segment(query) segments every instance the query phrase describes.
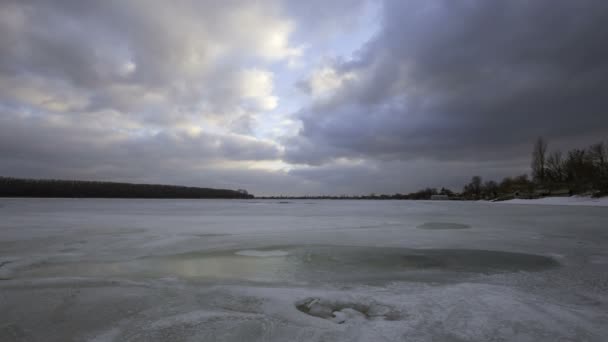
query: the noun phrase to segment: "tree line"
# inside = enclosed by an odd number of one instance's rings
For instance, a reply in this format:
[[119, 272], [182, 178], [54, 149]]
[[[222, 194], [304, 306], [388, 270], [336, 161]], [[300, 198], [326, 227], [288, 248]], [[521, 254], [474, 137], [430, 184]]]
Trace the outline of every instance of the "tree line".
[[[515, 198], [536, 198], [546, 196], [564, 196], [576, 194], [586, 194], [599, 197], [608, 195], [608, 148], [605, 142], [600, 142], [583, 149], [576, 148], [563, 153], [558, 150], [549, 151], [547, 142], [540, 137], [533, 146], [531, 160], [531, 173], [505, 178], [499, 182], [492, 180], [485, 181], [479, 176], [473, 176], [470, 182], [465, 185], [460, 193], [444, 188], [427, 188], [407, 194], [373, 194], [361, 196], [280, 196], [258, 197], [269, 199], [347, 199], [378, 200], [402, 199], [423, 200], [435, 198], [458, 200], [505, 200]], [[35, 179], [26, 179], [6, 177], [0, 177], [0, 197], [81, 197], [116, 198], [255, 198], [244, 190], [231, 190], [165, 185], [85, 181]]]
[[79, 198], [172, 198], [191, 199], [214, 198], [253, 198], [254, 196], [241, 189], [236, 190], [204, 188], [167, 185], [122, 183], [114, 182], [85, 181], [42, 179], [28, 179], [5, 177], [0, 177], [0, 197], [41, 197], [45, 198], [56, 197]]
[[549, 152], [547, 143], [543, 138], [539, 138], [533, 146], [531, 160], [531, 176], [524, 174], [505, 178], [500, 181], [489, 180], [485, 181], [479, 176], [473, 176], [469, 183], [465, 184], [461, 192], [455, 192], [446, 188], [427, 188], [407, 194], [374, 194], [359, 196], [279, 196], [261, 197], [268, 199], [343, 199], [364, 200], [426, 200], [435, 198], [457, 200], [506, 200], [516, 198], [537, 198], [545, 196], [568, 196], [576, 194], [586, 194], [597, 197], [608, 196], [608, 148], [605, 142], [600, 142], [583, 149], [576, 148], [563, 153], [558, 150]]
[[506, 177], [500, 182], [491, 181], [483, 182], [480, 176], [474, 176], [469, 183], [464, 186], [462, 194], [463, 199], [492, 199], [503, 200], [517, 197], [522, 198], [533, 198], [553, 195], [560, 196], [578, 194], [586, 194], [597, 197], [608, 195], [608, 149], [605, 142], [600, 142], [583, 149], [576, 148], [563, 153], [559, 150], [549, 152], [548, 144], [543, 138], [539, 138], [533, 146], [531, 160], [531, 177], [525, 174], [515, 177]]

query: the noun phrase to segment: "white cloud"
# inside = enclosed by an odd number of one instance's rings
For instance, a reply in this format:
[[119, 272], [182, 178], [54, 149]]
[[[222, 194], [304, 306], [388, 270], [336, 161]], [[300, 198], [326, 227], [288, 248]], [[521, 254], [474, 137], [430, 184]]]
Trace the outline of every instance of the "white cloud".
[[273, 95], [273, 73], [269, 71], [255, 68], [257, 69], [249, 69], [241, 71], [238, 76], [238, 85], [239, 95], [244, 99], [253, 101], [259, 110], [272, 110], [276, 108], [278, 104], [278, 98]]
[[335, 94], [346, 82], [356, 80], [358, 76], [353, 72], [348, 72], [338, 73], [333, 67], [324, 65], [318, 68], [313, 71], [309, 81], [309, 85], [311, 94], [314, 98], [321, 99], [329, 97]]
[[292, 60], [302, 55], [302, 47], [291, 45], [289, 40], [290, 36], [294, 30], [295, 26], [293, 21], [281, 16], [279, 6], [270, 4], [267, 2], [249, 2], [247, 5], [232, 9], [227, 16], [226, 21], [235, 25], [228, 28], [230, 33], [237, 37], [239, 42], [243, 43], [244, 48], [250, 49], [258, 56], [270, 60]]

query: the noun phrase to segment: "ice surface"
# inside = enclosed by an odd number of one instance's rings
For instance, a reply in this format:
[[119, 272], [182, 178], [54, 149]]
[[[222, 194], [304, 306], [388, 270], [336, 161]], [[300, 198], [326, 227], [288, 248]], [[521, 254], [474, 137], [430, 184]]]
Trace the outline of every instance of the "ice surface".
[[359, 323], [365, 320], [399, 320], [401, 314], [394, 307], [377, 303], [345, 302], [336, 301], [317, 298], [309, 298], [296, 304], [296, 309], [312, 316], [327, 319], [335, 323], [341, 324], [348, 323]]
[[465, 224], [458, 223], [442, 222], [427, 222], [423, 224], [416, 227], [422, 229], [465, 229], [470, 228], [470, 226]]
[[243, 251], [238, 251], [234, 254], [243, 256], [262, 257], [276, 257], [287, 256], [289, 253], [285, 251], [279, 250], [241, 250]]
[[330, 283], [359, 283], [374, 284], [399, 280], [429, 280], [446, 282], [461, 281], [464, 276], [523, 271], [538, 271], [560, 266], [556, 260], [548, 256], [510, 252], [464, 249], [414, 249], [383, 247], [308, 245], [304, 246], [282, 246], [280, 250], [259, 250], [211, 252], [196, 252], [140, 258], [119, 262], [87, 262], [45, 263], [35, 264], [20, 273], [24, 277], [64, 277], [69, 276], [92, 277], [162, 278], [167, 276], [195, 280], [232, 279], [247, 281], [267, 282]]
[[607, 272], [608, 212], [605, 208], [588, 207], [500, 205], [495, 203], [382, 201], [292, 201], [287, 205], [274, 201], [252, 200], [125, 200], [1, 199], [0, 212], [0, 341], [481, 341], [604, 341], [608, 333], [608, 276]]

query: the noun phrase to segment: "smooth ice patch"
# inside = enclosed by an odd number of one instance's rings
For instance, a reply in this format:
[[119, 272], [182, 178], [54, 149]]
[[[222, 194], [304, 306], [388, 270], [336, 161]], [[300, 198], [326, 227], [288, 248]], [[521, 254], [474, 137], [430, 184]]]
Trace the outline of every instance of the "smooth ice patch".
[[238, 251], [234, 254], [241, 256], [260, 257], [280, 257], [289, 255], [290, 254], [286, 251], [280, 250], [240, 250], [242, 251]]
[[468, 249], [419, 249], [348, 246], [310, 245], [306, 246], [286, 246], [256, 250], [242, 250], [211, 253], [192, 252], [188, 253], [142, 258], [121, 262], [95, 263], [42, 263], [20, 271], [18, 276], [35, 277], [72, 277], [87, 276], [100, 277], [159, 278], [174, 277], [192, 279], [237, 279], [260, 282], [304, 282], [311, 283], [344, 282], [377, 283], [404, 280], [458, 281], [464, 277], [476, 274], [487, 274], [526, 271], [540, 271], [559, 266], [558, 262], [553, 258], [541, 255], [500, 251]]

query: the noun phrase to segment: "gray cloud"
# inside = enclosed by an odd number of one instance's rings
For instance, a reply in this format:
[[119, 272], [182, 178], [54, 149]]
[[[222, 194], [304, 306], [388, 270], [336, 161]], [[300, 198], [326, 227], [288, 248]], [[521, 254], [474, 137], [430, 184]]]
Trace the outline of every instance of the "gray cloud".
[[444, 187], [461, 190], [465, 180], [469, 180], [472, 174], [481, 174], [488, 179], [498, 179], [506, 173], [512, 175], [519, 175], [522, 169], [528, 165], [528, 160], [514, 160], [506, 162], [472, 162], [456, 161], [450, 162], [422, 159], [407, 161], [387, 161], [365, 160], [353, 164], [345, 163], [330, 164], [311, 168], [300, 168], [290, 171], [290, 175], [319, 185], [320, 194], [329, 195], [364, 195], [372, 193], [383, 194], [405, 193], [427, 187], [439, 188]]
[[[287, 40], [291, 29], [289, 20], [281, 17], [281, 8], [272, 0], [253, 3], [246, 1], [184, 1], [169, 4], [163, 1], [44, 1], [4, 1], [0, 5], [0, 104], [0, 174], [42, 177], [142, 180], [183, 183], [204, 179], [214, 184], [225, 183], [196, 175], [200, 172], [220, 178], [231, 163], [276, 160], [281, 157], [278, 144], [251, 136], [251, 126], [259, 112], [272, 104], [272, 74], [263, 68], [269, 63], [284, 61], [297, 53]], [[232, 177], [232, 187], [238, 187], [237, 177]], [[238, 25], [252, 26], [244, 31]], [[253, 70], [246, 79], [242, 73]], [[244, 170], [241, 179], [248, 179]]]
[[[108, 109], [129, 112], [144, 119], [166, 123], [167, 119], [173, 120], [179, 111], [173, 110], [177, 103], [190, 110], [205, 111], [229, 115], [241, 98], [238, 75], [242, 68], [256, 61], [274, 61], [288, 58], [298, 52], [288, 45], [287, 37], [291, 29], [289, 21], [281, 17], [280, 7], [271, 0], [253, 3], [245, 1], [207, 2], [187, 1], [171, 4], [161, 1], [123, 1], [9, 1], [0, 5], [0, 46], [4, 47], [0, 59], [0, 74], [5, 82], [28, 81], [34, 77], [44, 80], [49, 88], [61, 87], [63, 91], [86, 90], [81, 96], [87, 99], [88, 110]], [[245, 25], [249, 29], [243, 30], [237, 25]]]
[[310, 0], [306, 1], [292, 0], [284, 1], [285, 11], [292, 17], [297, 18], [298, 22], [305, 27], [297, 33], [303, 36], [312, 36], [322, 40], [329, 38], [343, 31], [352, 31], [359, 23], [362, 12], [365, 7], [376, 2], [373, 0], [335, 0], [331, 1], [319, 0]]
[[411, 160], [422, 156], [439, 160], [499, 160], [518, 158], [527, 153], [529, 143], [541, 134], [553, 141], [604, 138], [608, 133], [607, 98], [604, 94], [608, 77], [608, 25], [608, 4], [596, 1], [437, 1], [421, 2], [387, 1], [385, 5], [383, 30], [365, 46], [352, 61], [334, 63], [333, 67], [340, 76], [349, 73], [357, 76], [356, 80], [343, 83], [333, 96], [304, 108], [297, 114], [304, 124], [300, 134], [287, 145], [287, 159], [295, 162], [317, 164], [341, 157], [395, 160]]
[[[5, 116], [0, 119], [0, 154], [2, 162], [0, 166], [0, 174], [17, 176], [98, 179], [131, 181], [170, 182], [180, 184], [180, 179], [193, 182], [188, 184], [205, 185], [204, 181], [217, 186], [238, 187], [249, 178], [247, 170], [240, 172], [240, 182], [235, 176], [226, 177], [221, 174], [231, 175], [231, 171], [218, 169], [218, 163], [248, 160], [272, 160], [280, 157], [280, 152], [275, 145], [236, 135], [231, 136], [202, 134], [197, 136], [191, 136], [185, 133], [159, 133], [151, 136], [135, 137], [123, 133], [109, 131], [93, 126], [88, 127], [75, 123], [57, 124], [41, 118], [23, 118], [17, 121], [15, 117]], [[269, 178], [281, 178], [275, 174]], [[257, 191], [263, 190], [256, 186]], [[216, 175], [215, 179], [209, 175]]]
[[109, 131], [95, 125], [88, 126], [78, 123], [55, 123], [51, 120], [33, 117], [17, 119], [13, 116], [0, 117], [0, 151], [4, 158], [16, 158], [33, 159], [59, 165], [86, 167], [95, 163], [106, 164], [141, 164], [142, 169], [153, 164], [160, 164], [170, 161], [181, 161], [185, 166], [189, 163], [196, 165], [218, 159], [233, 160], [273, 160], [280, 158], [280, 152], [275, 144], [237, 135], [217, 135], [201, 133], [196, 135], [191, 135], [186, 132], [163, 132], [139, 137], [130, 135], [117, 131]]
[[[173, 2], [146, 0], [76, 1], [6, 0], [0, 4], [0, 175], [135, 181], [238, 188], [242, 186], [258, 194], [406, 192], [425, 186], [458, 186], [474, 173], [493, 178], [525, 172], [530, 142], [541, 134], [555, 146], [580, 146], [608, 136], [608, 97], [604, 96], [608, 74], [608, 5], [592, 0], [488, 1], [384, 1], [380, 30], [352, 56], [340, 56], [365, 36], [363, 16], [375, 5], [373, 0], [306, 1], [276, 0], [184, 1]], [[303, 93], [284, 99], [276, 98], [276, 84], [310, 73], [297, 86]], [[281, 138], [273, 142], [254, 136], [256, 125], [266, 125], [263, 130]], [[300, 120], [303, 128], [295, 136], [278, 126]], [[292, 164], [287, 172], [263, 168], [263, 163], [282, 165], [279, 161]], [[277, 103], [301, 109], [290, 116]], [[314, 70], [307, 70], [315, 62], [325, 63]], [[304, 54], [305, 63], [292, 63]]]

